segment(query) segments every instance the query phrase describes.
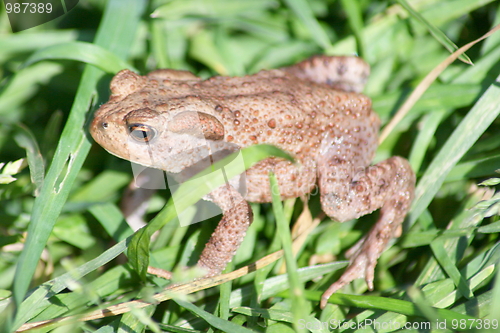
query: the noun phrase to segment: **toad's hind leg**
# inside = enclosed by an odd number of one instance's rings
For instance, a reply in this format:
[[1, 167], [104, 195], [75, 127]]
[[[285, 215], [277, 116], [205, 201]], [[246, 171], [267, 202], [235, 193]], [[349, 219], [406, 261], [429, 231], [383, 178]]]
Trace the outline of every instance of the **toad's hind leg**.
[[369, 66], [365, 61], [358, 57], [350, 56], [320, 56], [312, 57], [292, 66], [282, 68], [287, 72], [292, 74], [304, 80], [312, 81], [318, 83], [325, 83], [333, 87], [334, 89], [358, 93], [362, 91], [367, 80], [370, 70]]
[[380, 217], [368, 234], [346, 253], [350, 259], [350, 264], [339, 280], [331, 285], [322, 296], [321, 307], [325, 306], [328, 299], [333, 293], [356, 278], [364, 277], [368, 285], [369, 289], [373, 289], [374, 270], [377, 260], [391, 238], [398, 236], [401, 230], [401, 225], [409, 209], [413, 197], [415, 177], [407, 160], [400, 157], [392, 157], [373, 166], [355, 168], [353, 164], [341, 159], [336, 155], [319, 162], [320, 177], [319, 181], [322, 194], [321, 200], [323, 209], [330, 217], [341, 222], [357, 218], [380, 208]]

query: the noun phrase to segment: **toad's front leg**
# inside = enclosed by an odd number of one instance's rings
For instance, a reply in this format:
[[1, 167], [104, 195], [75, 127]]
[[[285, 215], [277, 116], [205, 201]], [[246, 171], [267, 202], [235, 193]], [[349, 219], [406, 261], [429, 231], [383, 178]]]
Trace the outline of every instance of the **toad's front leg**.
[[357, 278], [364, 277], [368, 285], [369, 289], [373, 289], [374, 270], [378, 259], [389, 241], [400, 233], [402, 223], [410, 207], [414, 190], [415, 176], [407, 160], [400, 157], [392, 157], [373, 166], [355, 168], [353, 164], [334, 154], [319, 162], [320, 176], [319, 181], [322, 194], [321, 200], [323, 209], [329, 216], [338, 221], [342, 222], [357, 218], [380, 208], [380, 217], [369, 233], [347, 252], [350, 259], [350, 264], [339, 280], [331, 285], [322, 296], [321, 303], [322, 309], [326, 304], [329, 297], [340, 288]]
[[221, 208], [224, 215], [204, 248], [197, 265], [206, 272], [206, 276], [212, 276], [219, 275], [226, 266], [232, 259], [243, 240], [247, 230], [253, 219], [251, 208], [239, 192], [235, 188], [228, 184], [226, 184], [212, 191], [209, 196], [211, 200]]

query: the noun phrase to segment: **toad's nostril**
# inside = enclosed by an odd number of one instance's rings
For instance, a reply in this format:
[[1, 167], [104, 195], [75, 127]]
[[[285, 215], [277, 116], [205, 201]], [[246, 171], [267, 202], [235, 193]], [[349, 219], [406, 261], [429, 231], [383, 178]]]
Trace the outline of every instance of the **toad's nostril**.
[[103, 129], [107, 129], [108, 127], [108, 123], [107, 122], [103, 122], [101, 125]]

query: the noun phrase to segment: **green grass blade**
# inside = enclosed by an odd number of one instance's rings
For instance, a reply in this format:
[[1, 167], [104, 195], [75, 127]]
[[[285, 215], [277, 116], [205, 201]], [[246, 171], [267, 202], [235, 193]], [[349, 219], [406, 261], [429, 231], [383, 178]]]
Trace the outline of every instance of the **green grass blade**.
[[414, 223], [420, 215], [427, 207], [434, 197], [450, 171], [496, 118], [500, 112], [500, 87], [496, 84], [492, 84], [469, 112], [456, 129], [436, 156], [421, 179], [416, 189], [414, 203], [408, 219], [410, 226]]
[[[416, 11], [410, 6], [406, 0], [397, 0], [398, 3], [409, 12], [412, 17], [413, 17], [425, 26], [428, 30], [436, 39], [440, 43], [451, 53], [457, 50], [458, 48], [444, 33], [430, 22], [423, 17], [420, 13]], [[472, 64], [471, 59], [464, 53], [457, 58], [465, 63]]]
[[[498, 46], [500, 42], [500, 34], [496, 34], [491, 37], [487, 39], [481, 48], [481, 53], [483, 54], [487, 54], [495, 51], [495, 48], [498, 52]], [[494, 18], [495, 16], [495, 18], [491, 26], [492, 29], [496, 25], [500, 24], [500, 4], [497, 4], [496, 12]]]
[[121, 241], [132, 235], [133, 231], [130, 227], [126, 222], [121, 212], [117, 206], [111, 203], [106, 203], [104, 204], [99, 204], [93, 205], [89, 208], [89, 212], [97, 219], [104, 228], [109, 235], [116, 241]]
[[16, 74], [0, 91], [0, 114], [3, 118], [2, 121], [11, 120], [11, 122], [16, 122], [18, 120], [12, 110], [20, 106], [32, 97], [35, 93], [39, 84], [49, 81], [53, 77], [60, 74], [63, 70], [63, 68], [60, 64], [48, 63], [39, 63], [27, 68], [19, 70]]
[[428, 321], [433, 322], [438, 322], [439, 318], [434, 308], [431, 307], [429, 303], [425, 298], [421, 290], [413, 286], [410, 286], [407, 291], [408, 296], [410, 297], [421, 313], [425, 316]]
[[[60, 292], [67, 287], [68, 280], [78, 279], [84, 276], [109, 262], [125, 251], [127, 242], [126, 241], [122, 241], [106, 251], [96, 258], [91, 260], [79, 267], [75, 269], [41, 285], [30, 294], [18, 308], [18, 314], [12, 327], [13, 331], [19, 327], [44, 309], [43, 305], [50, 302], [47, 298]], [[10, 300], [7, 300], [0, 303], [0, 309], [4, 309], [8, 305]]]
[[490, 307], [491, 311], [489, 315], [490, 320], [491, 319], [495, 319], [500, 321], [500, 274], [497, 267], [497, 269], [495, 273], [495, 276], [494, 283], [492, 291], [491, 303]]
[[58, 59], [82, 61], [82, 62], [93, 65], [106, 72], [113, 74], [125, 68], [137, 71], [132, 66], [112, 52], [98, 45], [89, 43], [79, 42], [70, 42], [68, 43], [60, 44], [47, 47], [36, 52], [26, 61], [25, 66], [28, 66], [38, 61]]
[[249, 0], [245, 1], [217, 0], [205, 1], [201, 2], [196, 0], [185, 0], [183, 1], [171, 1], [155, 9], [151, 16], [157, 18], [164, 18], [172, 20], [179, 19], [188, 16], [207, 18], [207, 17], [220, 19], [228, 17], [243, 15], [251, 11], [261, 10], [272, 5], [272, 1], [264, 0]]
[[419, 171], [428, 149], [431, 142], [440, 123], [447, 113], [445, 110], [437, 110], [433, 112], [424, 116], [422, 122], [422, 130], [420, 130], [416, 139], [413, 144], [413, 148], [408, 159], [411, 165], [413, 170], [417, 173]]
[[[83, 162], [90, 147], [90, 143], [85, 137], [82, 129], [85, 120], [83, 115], [88, 108], [93, 89], [90, 85], [97, 82], [98, 72], [85, 71], [83, 78], [88, 84], [81, 87], [75, 101], [74, 109], [81, 112], [77, 115], [73, 112], [63, 133], [62, 140], [66, 140], [66, 147], [58, 150], [50, 168], [43, 187], [33, 209], [31, 223], [29, 227], [27, 240], [18, 264], [13, 288], [16, 304], [20, 304], [27, 290], [37, 262], [70, 190], [73, 181]], [[79, 123], [79, 128], [73, 125]]]
[[112, 170], [108, 170], [101, 173], [89, 182], [82, 186], [72, 194], [69, 200], [73, 202], [102, 202], [112, 198], [114, 194], [130, 182], [130, 175], [124, 172], [117, 172]]
[[[473, 231], [482, 220], [482, 217], [474, 210], [468, 209], [480, 200], [482, 195], [480, 191], [477, 191], [461, 203], [461, 206], [459, 210], [461, 213], [453, 218], [450, 224], [447, 228], [449, 230], [469, 230]], [[444, 244], [443, 246], [449, 257], [454, 258], [454, 262], [461, 262], [464, 251], [463, 253], [463, 248], [473, 240], [474, 233], [473, 232], [469, 235], [463, 235], [453, 238], [448, 238], [442, 237]], [[443, 279], [445, 276], [442, 269], [437, 260], [432, 256], [427, 262], [424, 268], [420, 270], [419, 276], [415, 282], [415, 286], [421, 286], [437, 280]]]
[[[451, 279], [444, 279], [426, 285], [422, 288], [425, 298], [426, 306], [430, 305], [435, 308], [444, 308], [449, 306], [460, 300], [461, 294], [459, 293]], [[485, 254], [483, 258], [474, 258], [469, 265], [461, 270], [462, 274], [467, 277], [467, 283], [475, 291], [479, 289], [483, 281], [492, 275], [494, 263], [498, 262], [498, 257], [499, 251], [492, 250]], [[403, 324], [409, 320], [405, 317], [410, 315], [407, 308], [401, 308], [402, 311], [398, 311], [386, 313], [376, 319], [380, 322], [399, 322]], [[375, 309], [371, 306], [370, 310], [365, 311], [351, 320], [350, 322], [359, 322], [366, 319], [372, 315]], [[473, 307], [474, 311], [455, 311], [461, 315], [466, 314], [475, 313], [477, 309]], [[388, 310], [383, 303], [381, 300], [381, 306], [378, 310]], [[442, 323], [445, 318], [440, 315], [438, 310], [438, 316]], [[457, 321], [461, 318], [455, 318]], [[474, 268], [468, 267], [473, 265]], [[349, 295], [344, 296], [349, 298]], [[430, 309], [434, 312], [436, 310]], [[471, 301], [474, 301], [474, 297]]]
[[[230, 307], [230, 298], [233, 284], [232, 281], [224, 282], [220, 287], [220, 295], [218, 303], [218, 313], [220, 318], [225, 320], [229, 320], [231, 310]], [[234, 263], [230, 262], [226, 267], [222, 273], [226, 273], [230, 272], [234, 270]]]
[[[440, 109], [457, 108], [467, 106], [474, 102], [482, 91], [480, 84], [451, 84], [445, 85], [437, 84], [433, 84], [424, 94], [413, 107], [410, 115], [418, 115], [422, 113], [434, 111], [438, 112], [436, 108]], [[403, 92], [399, 91], [395, 93], [388, 93], [381, 95], [373, 99], [373, 107], [378, 112], [381, 117], [386, 118], [390, 117], [390, 113], [396, 108]]]
[[425, 10], [421, 11], [422, 15], [426, 17], [428, 21], [432, 22], [437, 26], [445, 24], [445, 23], [458, 18], [464, 15], [467, 15], [473, 11], [495, 1], [496, 0], [449, 0], [447, 1], [435, 0]]
[[[91, 102], [97, 82], [102, 75], [102, 71], [90, 66], [85, 69], [67, 124], [64, 129], [54, 158], [39, 196], [35, 202], [29, 227], [27, 240], [18, 262], [13, 288], [15, 304], [20, 305], [27, 291], [38, 261], [56, 220], [66, 200], [74, 180], [82, 165], [90, 148], [90, 144], [85, 131], [85, 117]], [[96, 43], [125, 58], [128, 52], [143, 6], [143, 2], [132, 1], [111, 0], [108, 5], [96, 38]]]
[[320, 25], [314, 16], [310, 5], [307, 1], [303, 0], [285, 0], [286, 3], [293, 12], [299, 18], [309, 31], [311, 38], [315, 40], [317, 44], [321, 46], [323, 49], [327, 50], [331, 47], [331, 43], [326, 33]]
[[458, 269], [453, 262], [445, 249], [445, 243], [443, 238], [439, 237], [432, 241], [430, 245], [434, 255], [437, 260], [445, 271], [450, 277], [458, 289], [466, 298], [470, 298], [474, 296], [472, 291], [467, 284], [466, 280], [460, 273]]
[[344, 9], [350, 26], [355, 36], [359, 55], [364, 58], [365, 52], [364, 40], [362, 32], [364, 27], [362, 15], [359, 2], [358, 0], [342, 0], [341, 2]]
[[[58, 30], [54, 31], [42, 31], [32, 32], [28, 34], [15, 34], [3, 36], [0, 39], [0, 49], [2, 52], [0, 55], [0, 63], [3, 62], [3, 57], [7, 58], [9, 55], [19, 53], [32, 51], [40, 48], [72, 41], [83, 37], [79, 31], [75, 30]], [[89, 38], [88, 33], [85, 37]]]
[[[128, 252], [129, 262], [138, 274], [142, 281], [146, 281], [147, 269], [149, 265], [149, 257], [150, 235], [147, 228], [140, 228], [134, 235], [131, 242], [128, 247]], [[171, 209], [168, 211], [172, 211]]]
[[488, 225], [480, 227], [478, 230], [478, 232], [483, 233], [499, 233], [500, 231], [500, 221], [498, 222], [492, 223]]
[[307, 308], [303, 296], [304, 290], [297, 273], [297, 263], [292, 248], [292, 243], [288, 219], [285, 217], [281, 200], [278, 189], [278, 183], [275, 175], [271, 173], [269, 177], [270, 179], [270, 184], [272, 196], [273, 210], [276, 218], [277, 228], [277, 232], [280, 237], [283, 249], [288, 279], [291, 291], [292, 307], [292, 311], [294, 318], [294, 327], [300, 332], [298, 324], [299, 319], [307, 317]]
[[495, 170], [499, 168], [500, 164], [500, 155], [494, 155], [485, 158], [477, 159], [472, 160], [459, 163], [453, 168], [447, 176], [445, 181], [450, 182], [464, 179], [465, 178], [476, 178], [488, 176], [493, 176]]
[[229, 70], [224, 63], [224, 60], [220, 49], [215, 43], [213, 34], [207, 31], [200, 31], [193, 40], [193, 47], [191, 53], [194, 58], [211, 68], [217, 73], [221, 75], [230, 75]]
[[248, 329], [217, 317], [203, 310], [188, 302], [178, 299], [173, 300], [180, 306], [186, 309], [196, 315], [200, 317], [212, 326], [225, 332], [238, 333], [253, 333], [254, 331]]
[[[425, 318], [425, 314], [421, 312], [415, 304], [411, 302], [397, 299], [374, 296], [368, 296], [348, 295], [337, 293], [330, 296], [329, 303], [375, 310], [384, 310], [406, 315], [407, 316], [416, 316]], [[433, 308], [440, 318], [450, 321], [454, 319], [460, 320], [461, 319], [475, 319], [474, 317], [457, 313], [453, 311], [444, 309]], [[306, 290], [305, 293], [307, 299], [319, 299], [321, 295], [320, 292]]]
[[[331, 273], [346, 267], [348, 263], [347, 261], [341, 261], [315, 266], [303, 267], [297, 270], [298, 277], [300, 282], [306, 282], [317, 278], [320, 276]], [[260, 299], [264, 300], [277, 295], [279, 293], [289, 289], [289, 279], [287, 273], [269, 278], [262, 282], [262, 290], [259, 296]], [[249, 298], [248, 293], [244, 292], [240, 289], [232, 291], [230, 307], [241, 306], [243, 301], [247, 301]], [[245, 289], [253, 289], [254, 285], [242, 288]]]
[[42, 156], [36, 139], [31, 131], [22, 124], [18, 124], [19, 131], [14, 138], [17, 144], [22, 147], [26, 150], [28, 165], [29, 165], [31, 180], [35, 186], [34, 195], [38, 196], [40, 190], [43, 183], [45, 172], [45, 168], [44, 161]]
[[157, 306], [151, 305], [144, 308], [138, 309], [131, 308], [131, 311], [123, 315], [118, 328], [117, 333], [127, 333], [132, 332], [139, 333], [144, 332], [147, 328], [155, 333], [160, 333], [161, 331], [157, 323], [154, 322], [151, 318]]

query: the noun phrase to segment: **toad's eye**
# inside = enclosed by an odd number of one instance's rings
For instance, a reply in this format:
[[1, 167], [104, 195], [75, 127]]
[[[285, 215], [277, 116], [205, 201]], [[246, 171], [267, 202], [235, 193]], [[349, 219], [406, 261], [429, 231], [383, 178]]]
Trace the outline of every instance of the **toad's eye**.
[[157, 134], [155, 129], [147, 125], [143, 124], [132, 124], [128, 126], [128, 127], [130, 135], [133, 139], [139, 142], [150, 142], [156, 135]]

